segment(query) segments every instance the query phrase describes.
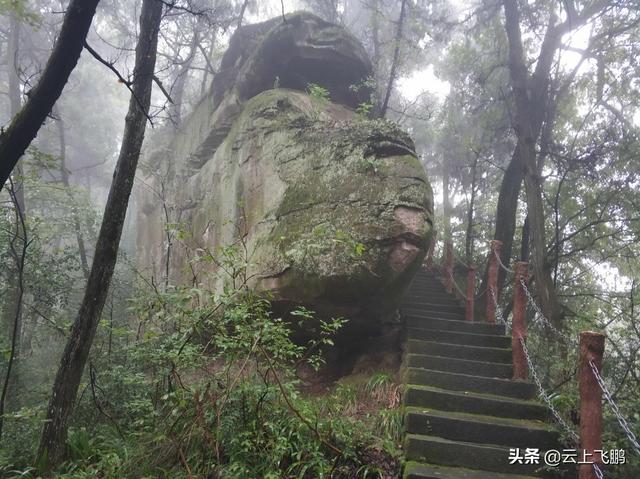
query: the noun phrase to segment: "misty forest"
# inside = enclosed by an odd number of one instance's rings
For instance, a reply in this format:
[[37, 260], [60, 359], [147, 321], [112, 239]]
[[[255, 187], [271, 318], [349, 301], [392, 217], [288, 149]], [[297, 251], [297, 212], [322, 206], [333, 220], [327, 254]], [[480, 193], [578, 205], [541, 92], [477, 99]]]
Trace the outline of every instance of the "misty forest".
[[638, 479], [640, 473], [640, 6], [631, 0], [0, 0], [0, 478], [213, 478], [596, 479]]

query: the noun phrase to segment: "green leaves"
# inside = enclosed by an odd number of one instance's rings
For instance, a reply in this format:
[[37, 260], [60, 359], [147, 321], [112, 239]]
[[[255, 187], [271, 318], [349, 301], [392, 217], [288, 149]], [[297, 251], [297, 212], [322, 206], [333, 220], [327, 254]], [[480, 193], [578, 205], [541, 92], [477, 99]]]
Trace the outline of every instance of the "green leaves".
[[24, 0], [0, 0], [0, 15], [7, 15], [11, 14], [16, 16], [19, 21], [23, 22], [35, 27], [39, 25], [41, 21], [41, 17], [29, 8], [28, 2]]
[[307, 93], [313, 98], [317, 100], [324, 101], [330, 101], [330, 94], [329, 90], [322, 86], [315, 83], [307, 83]]

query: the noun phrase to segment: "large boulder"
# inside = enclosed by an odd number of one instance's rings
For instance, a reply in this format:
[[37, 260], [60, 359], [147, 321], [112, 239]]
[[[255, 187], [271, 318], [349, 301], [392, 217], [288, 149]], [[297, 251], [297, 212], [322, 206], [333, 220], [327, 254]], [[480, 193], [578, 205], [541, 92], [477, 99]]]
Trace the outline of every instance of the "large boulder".
[[333, 101], [355, 108], [361, 103], [369, 101], [371, 92], [368, 81], [371, 75], [371, 64], [363, 45], [343, 28], [327, 22], [316, 16], [305, 12], [288, 15], [285, 24], [280, 16], [265, 22], [242, 27], [231, 37], [229, 47], [222, 58], [219, 72], [215, 76], [210, 92], [200, 101], [191, 119], [186, 125], [191, 131], [186, 133], [189, 146], [199, 145], [188, 154], [187, 163], [195, 171], [208, 161], [225, 138], [233, 122], [241, 112], [244, 102], [261, 92], [278, 86], [303, 91], [313, 82], [327, 89]]
[[[370, 65], [361, 45], [343, 29], [309, 14], [298, 14], [257, 25], [243, 28], [235, 34], [222, 63], [224, 73], [168, 145], [152, 154], [146, 163], [153, 166], [141, 199], [138, 227], [138, 262], [162, 276], [168, 263], [172, 281], [189, 281], [202, 269], [216, 270], [216, 262], [189, 263], [196, 251], [216, 252], [241, 238], [248, 255], [251, 285], [272, 292], [275, 304], [302, 304], [328, 315], [348, 315], [355, 324], [372, 328], [393, 311], [397, 301], [424, 257], [431, 229], [432, 191], [409, 135], [387, 120], [371, 120], [353, 111], [359, 101], [357, 86], [370, 75]], [[168, 220], [188, 229], [180, 245], [175, 240], [167, 263], [165, 208], [175, 217]], [[321, 84], [329, 94], [309, 94], [304, 91], [309, 83]], [[158, 192], [163, 191], [164, 204], [158, 200]]]

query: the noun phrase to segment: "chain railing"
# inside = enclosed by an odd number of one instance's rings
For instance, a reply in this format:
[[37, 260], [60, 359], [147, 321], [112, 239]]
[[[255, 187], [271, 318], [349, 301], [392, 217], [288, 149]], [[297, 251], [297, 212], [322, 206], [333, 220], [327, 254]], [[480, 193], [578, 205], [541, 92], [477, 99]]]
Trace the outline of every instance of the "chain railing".
[[494, 250], [493, 253], [496, 258], [499, 265], [505, 272], [513, 274], [515, 271], [506, 266], [502, 261], [500, 255], [497, 251]]
[[539, 377], [524, 338], [518, 338], [522, 346], [531, 376], [538, 390], [539, 397], [546, 403], [559, 425], [561, 425], [565, 432], [575, 443], [579, 443], [579, 436], [568, 424], [562, 417], [555, 407], [551, 399], [551, 398], [545, 390]]
[[536, 314], [536, 318], [540, 320], [545, 326], [560, 338], [567, 344], [573, 345], [577, 345], [576, 341], [565, 333], [561, 331], [552, 324], [550, 320], [548, 320], [535, 300], [532, 294], [522, 279], [520, 279], [520, 283], [524, 290], [528, 300], [529, 305], [532, 307]]
[[499, 306], [495, 292], [492, 288], [490, 291], [490, 295], [493, 302], [495, 306], [495, 309], [496, 315], [499, 321], [505, 325], [507, 331], [510, 331], [511, 327], [511, 325], [504, 317], [501, 309]]
[[592, 463], [592, 466], [597, 477], [597, 479], [604, 479], [604, 477], [605, 477], [603, 472], [600, 468], [596, 462]]
[[618, 406], [614, 400], [596, 366], [592, 360], [589, 361], [589, 366], [595, 377], [606, 400], [610, 406], [617, 420], [627, 436], [633, 447], [636, 453], [640, 456], [640, 445], [636, 436], [630, 427], [627, 421], [621, 413]]
[[[578, 435], [572, 427], [566, 421], [555, 407], [551, 398], [544, 388], [535, 367], [529, 351], [526, 345], [524, 338], [519, 338], [529, 369], [532, 378], [538, 390], [539, 397], [544, 401], [554, 417], [556, 421], [561, 427], [577, 448], [580, 443], [580, 439]], [[597, 463], [593, 462], [592, 466], [597, 479], [604, 479], [605, 475]]]
[[454, 287], [463, 299], [466, 300], [467, 298], [466, 294], [458, 285], [453, 274], [454, 273], [449, 272], [451, 279], [451, 281]]
[[[593, 361], [589, 359], [589, 367], [602, 391], [604, 397], [611, 408], [617, 420], [627, 436], [637, 454], [640, 456], [640, 444], [636, 436], [630, 427], [627, 421], [620, 412], [619, 408], [613, 399], [602, 377]], [[550, 330], [559, 337], [567, 344], [577, 346], [576, 341], [571, 337], [554, 326], [543, 313], [538, 305], [523, 280], [519, 280], [528, 298], [528, 302], [533, 308], [538, 319]]]
[[[444, 262], [439, 269], [443, 275], [443, 282], [448, 293], [455, 293], [458, 298], [465, 302], [465, 320], [470, 321], [474, 320], [475, 281], [475, 266], [469, 265], [456, 254], [451, 243], [446, 241], [444, 251]], [[454, 273], [454, 264], [458, 264], [465, 268], [467, 272], [467, 277], [466, 292], [459, 286]], [[433, 261], [433, 252], [435, 248], [433, 240], [429, 246], [426, 267], [431, 270], [434, 266]]]
[[[614, 400], [595, 364], [590, 358], [588, 362], [589, 369], [595, 378], [600, 388], [605, 399], [633, 447], [636, 453], [640, 456], [640, 444], [635, 434], [631, 429], [628, 422], [621, 413], [618, 406]], [[520, 283], [527, 297], [528, 302], [535, 311], [535, 316], [546, 327], [569, 345], [577, 346], [576, 341], [571, 337], [554, 326], [551, 322], [544, 314], [531, 293], [522, 279], [519, 279]], [[539, 380], [524, 341], [521, 340], [531, 375], [539, 388], [541, 387]], [[565, 426], [566, 422], [562, 421], [545, 396], [541, 392], [541, 397], [545, 400], [559, 423]], [[599, 479], [604, 478], [604, 474], [595, 461], [593, 464], [594, 472]]]
[[[563, 417], [554, 405], [551, 397], [545, 390], [526, 343], [526, 323], [523, 319], [527, 305], [533, 309], [535, 319], [567, 345], [577, 347], [578, 343], [575, 339], [554, 325], [545, 315], [527, 285], [528, 272], [526, 263], [517, 263], [517, 271], [506, 266], [500, 256], [501, 242], [493, 240], [491, 244], [488, 267], [488, 284], [486, 290], [481, 293], [485, 295], [487, 307], [487, 321], [492, 322], [496, 319], [512, 332], [512, 342], [514, 357], [514, 372], [516, 363], [516, 349], [520, 350], [520, 363], [524, 367], [523, 355], [530, 375], [538, 391], [538, 395], [542, 399], [561, 428], [576, 445], [590, 451], [599, 451], [598, 447], [594, 447], [593, 437], [599, 437], [601, 449], [601, 429], [598, 433], [600, 436], [592, 436], [583, 443], [576, 432]], [[580, 334], [581, 364], [584, 369], [586, 363], [589, 373], [596, 380], [585, 378], [587, 390], [599, 389], [633, 447], [634, 451], [640, 456], [640, 444], [637, 437], [620, 411], [594, 361], [589, 359], [587, 364], [582, 349], [585, 338], [585, 348], [588, 344], [586, 337], [599, 337], [602, 342], [600, 352], [596, 356], [600, 365], [604, 348], [604, 337], [601, 333], [584, 332]], [[513, 325], [505, 318], [498, 302], [497, 273], [499, 268], [510, 274], [515, 274], [515, 283], [514, 296], [517, 292], [519, 300], [514, 300]], [[444, 269], [446, 278], [450, 285], [467, 303], [472, 302], [476, 295], [469, 296], [470, 291], [474, 293], [475, 285], [467, 285], [467, 292], [463, 291], [456, 282], [453, 273], [453, 265], [455, 261], [469, 270], [474, 267], [469, 265], [457, 256], [449, 243], [447, 256], [448, 262]], [[602, 403], [600, 399], [595, 403], [592, 394], [584, 403], [586, 408], [587, 401], [601, 418], [602, 412]], [[591, 462], [596, 479], [604, 479], [605, 475], [600, 465], [602, 460]], [[587, 423], [583, 427], [593, 427], [592, 431], [597, 431], [599, 426]], [[581, 422], [587, 415], [581, 414]], [[579, 385], [583, 386], [583, 376]], [[581, 389], [581, 409], [583, 403]], [[519, 322], [516, 326], [516, 316]], [[513, 377], [518, 377], [515, 372]], [[526, 368], [524, 375], [526, 379]]]

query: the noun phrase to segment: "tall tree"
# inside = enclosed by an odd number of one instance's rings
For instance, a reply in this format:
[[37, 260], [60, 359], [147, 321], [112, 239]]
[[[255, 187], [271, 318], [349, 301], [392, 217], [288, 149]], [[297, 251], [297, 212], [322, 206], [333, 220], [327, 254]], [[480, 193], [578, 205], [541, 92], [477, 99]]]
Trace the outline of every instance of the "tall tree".
[[37, 456], [37, 464], [47, 471], [61, 462], [64, 456], [68, 426], [80, 382], [107, 296], [117, 257], [119, 244], [145, 132], [150, 103], [157, 51], [157, 47], [163, 4], [160, 0], [144, 0], [140, 17], [140, 32], [137, 45], [131, 97], [125, 123], [125, 128], [121, 147], [106, 205], [92, 265], [83, 300], [66, 345], [54, 383], [47, 411], [47, 419], [44, 425]]
[[[599, 1], [587, 2], [578, 10], [579, 6], [573, 2], [527, 6], [526, 20], [530, 18], [540, 42], [537, 58], [532, 62], [524, 50], [521, 30], [525, 22], [520, 14], [521, 4], [516, 0], [503, 0], [505, 16], [503, 25], [509, 50], [508, 67], [514, 110], [511, 116], [516, 145], [502, 179], [496, 208], [494, 238], [502, 242], [501, 261], [507, 265], [511, 259], [516, 228], [516, 215], [521, 186], [524, 178], [529, 219], [527, 231], [531, 244], [532, 261], [536, 283], [539, 289], [539, 300], [545, 314], [559, 322], [563, 310], [556, 297], [548, 268], [544, 228], [544, 213], [540, 172], [542, 155], [538, 155], [537, 150], [542, 150], [543, 130], [551, 133], [555, 119], [556, 106], [568, 90], [577, 70], [566, 76], [562, 88], [554, 88], [552, 81], [554, 75], [562, 73], [557, 69], [558, 53], [563, 46], [562, 37], [580, 28], [610, 8], [607, 2]], [[500, 268], [499, 277], [499, 290], [504, 283], [507, 274]], [[566, 20], [560, 22], [559, 10], [564, 7]], [[487, 291], [486, 271], [481, 291]], [[480, 311], [488, 299], [485, 294], [481, 300]], [[533, 63], [535, 67], [530, 73], [529, 68]]]
[[2, 189], [21, 156], [34, 138], [60, 95], [79, 58], [99, 0], [71, 0], [66, 12], [58, 39], [38, 83], [30, 93], [29, 97], [18, 114], [14, 116], [9, 127], [0, 134], [0, 190]]
[[[21, 342], [23, 307], [22, 303], [24, 294], [24, 269], [26, 252], [27, 224], [25, 217], [25, 200], [22, 168], [18, 165], [16, 169], [16, 178], [10, 190], [10, 195], [15, 211], [15, 229], [10, 242], [10, 259], [6, 263], [6, 267], [11, 271], [11, 275], [19, 280], [9, 284], [0, 312], [3, 326], [10, 336], [10, 355], [5, 375], [0, 401], [0, 439], [2, 435], [3, 416], [5, 412], [9, 390], [14, 388], [18, 381], [16, 370], [13, 366], [21, 351]], [[19, 112], [21, 103], [19, 69], [20, 31], [21, 24], [17, 14], [13, 12], [10, 16], [9, 24], [10, 28], [6, 54], [6, 60], [8, 79], [8, 94], [10, 102], [10, 111], [12, 118]]]
[[397, 73], [400, 61], [400, 52], [403, 35], [403, 30], [406, 17], [407, 5], [407, 0], [402, 0], [399, 16], [396, 27], [393, 55], [387, 83], [382, 102], [382, 104], [377, 107], [376, 115], [383, 118], [386, 115], [394, 85], [397, 79]]
[[[517, 142], [512, 162], [517, 162], [517, 178], [514, 182], [519, 184], [524, 176], [533, 268], [540, 305], [545, 315], [558, 324], [561, 320], [563, 309], [558, 300], [547, 259], [547, 251], [545, 235], [545, 217], [541, 179], [541, 170], [536, 151], [538, 144], [541, 140], [542, 126], [546, 121], [549, 131], [554, 121], [555, 102], [559, 99], [551, 97], [551, 72], [554, 60], [561, 45], [563, 35], [585, 24], [591, 17], [605, 8], [605, 2], [594, 1], [588, 4], [578, 13], [573, 6], [567, 12], [567, 20], [560, 22], [554, 6], [550, 6], [547, 25], [534, 73], [529, 73], [522, 39], [520, 7], [517, 0], [504, 0], [505, 21], [504, 25], [509, 45], [509, 68], [515, 111], [513, 126]], [[509, 221], [515, 216], [515, 210], [507, 212]], [[513, 239], [513, 233], [510, 227], [510, 237], [509, 254]], [[500, 218], [496, 218], [496, 228]], [[566, 2], [568, 6], [574, 2]], [[509, 226], [514, 227], [514, 221]]]
[[[541, 183], [536, 158], [536, 148], [545, 112], [540, 112], [541, 108], [536, 106], [542, 103], [540, 99], [549, 99], [549, 77], [548, 72], [551, 66], [551, 62], [560, 43], [560, 31], [555, 30], [557, 18], [552, 9], [543, 48], [545, 48], [538, 59], [539, 64], [547, 64], [545, 76], [536, 78], [540, 84], [536, 85], [528, 75], [520, 27], [520, 13], [516, 0], [504, 0], [505, 25], [509, 46], [509, 68], [515, 106], [514, 128], [517, 138], [517, 147], [518, 161], [522, 164], [525, 180], [530, 239], [532, 245], [533, 267], [539, 301], [545, 315], [557, 322], [560, 320], [561, 309], [546, 260], [545, 222]], [[533, 96], [533, 86], [543, 97]]]
[[25, 262], [29, 244], [27, 236], [28, 232], [23, 212], [12, 184], [9, 192], [15, 213], [15, 232], [12, 234], [9, 247], [12, 258], [15, 264], [15, 291], [10, 291], [11, 295], [13, 319], [6, 331], [11, 331], [8, 363], [0, 395], [0, 440], [2, 436], [7, 396], [12, 382], [16, 382], [11, 373], [20, 350], [20, 337], [22, 322], [22, 312], [23, 306]]
[[[67, 161], [65, 131], [65, 124], [63, 118], [57, 115], [58, 119], [57, 124], [59, 136], [60, 158], [60, 166], [61, 180], [66, 190], [71, 206], [76, 202], [73, 194], [69, 177], [69, 171], [67, 165]], [[89, 273], [89, 267], [85, 245], [85, 241], [83, 236], [80, 217], [76, 209], [72, 207], [72, 213], [71, 211], [80, 260], [80, 264], [85, 277], [88, 279]]]

